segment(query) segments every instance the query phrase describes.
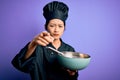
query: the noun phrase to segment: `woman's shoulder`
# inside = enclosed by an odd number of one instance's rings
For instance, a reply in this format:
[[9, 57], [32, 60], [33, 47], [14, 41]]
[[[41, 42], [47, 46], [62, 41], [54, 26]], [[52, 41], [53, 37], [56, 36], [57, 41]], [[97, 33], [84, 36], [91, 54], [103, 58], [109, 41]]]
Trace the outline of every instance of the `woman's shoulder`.
[[63, 47], [68, 49], [68, 51], [75, 51], [74, 47], [71, 45], [67, 43], [63, 42], [62, 41]]

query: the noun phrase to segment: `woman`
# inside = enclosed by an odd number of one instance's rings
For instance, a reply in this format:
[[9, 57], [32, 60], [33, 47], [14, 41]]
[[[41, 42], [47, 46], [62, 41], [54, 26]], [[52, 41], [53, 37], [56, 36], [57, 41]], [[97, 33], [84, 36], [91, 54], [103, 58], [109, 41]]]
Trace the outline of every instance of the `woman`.
[[12, 61], [12, 64], [19, 70], [28, 73], [30, 73], [31, 77], [32, 80], [77, 80], [78, 74], [78, 72], [77, 71], [73, 71], [66, 68], [65, 68], [59, 64], [56, 57], [57, 57], [57, 54], [54, 52], [46, 48], [46, 46], [50, 46], [60, 51], [74, 51], [74, 48], [67, 44], [62, 41], [61, 37], [64, 32], [65, 28], [65, 22], [68, 16], [68, 10], [69, 10], [66, 4], [65, 4], [62, 2], [55, 1], [48, 3], [43, 9], [43, 15], [46, 19], [45, 28], [47, 30], [42, 32], [38, 35], [22, 49], [21, 50], [14, 58]]

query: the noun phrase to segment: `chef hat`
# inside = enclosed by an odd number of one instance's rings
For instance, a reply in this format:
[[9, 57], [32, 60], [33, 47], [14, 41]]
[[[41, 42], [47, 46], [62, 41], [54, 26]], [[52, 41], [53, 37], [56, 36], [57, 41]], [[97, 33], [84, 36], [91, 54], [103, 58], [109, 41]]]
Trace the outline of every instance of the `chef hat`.
[[43, 9], [43, 15], [45, 18], [47, 23], [48, 22], [50, 21], [48, 20], [55, 19], [59, 19], [63, 21], [65, 23], [66, 18], [67, 20], [68, 14], [69, 9], [67, 5], [62, 2], [54, 1], [53, 1], [51, 2], [46, 5], [45, 6]]

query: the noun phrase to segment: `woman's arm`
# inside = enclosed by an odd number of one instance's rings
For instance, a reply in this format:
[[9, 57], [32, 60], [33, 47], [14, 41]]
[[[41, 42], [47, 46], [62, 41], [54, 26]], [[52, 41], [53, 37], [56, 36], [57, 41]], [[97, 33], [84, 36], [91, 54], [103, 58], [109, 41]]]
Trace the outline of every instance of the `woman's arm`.
[[34, 41], [31, 41], [29, 45], [28, 44], [28, 48], [27, 51], [24, 57], [24, 60], [28, 59], [32, 54], [34, 52], [37, 45], [37, 43], [36, 45]]
[[46, 46], [47, 45], [54, 40], [52, 36], [50, 36], [50, 33], [43, 31], [45, 32], [43, 32], [38, 35], [32, 40], [28, 46], [28, 49], [26, 53], [24, 58], [25, 60], [29, 58], [33, 53], [37, 45]]

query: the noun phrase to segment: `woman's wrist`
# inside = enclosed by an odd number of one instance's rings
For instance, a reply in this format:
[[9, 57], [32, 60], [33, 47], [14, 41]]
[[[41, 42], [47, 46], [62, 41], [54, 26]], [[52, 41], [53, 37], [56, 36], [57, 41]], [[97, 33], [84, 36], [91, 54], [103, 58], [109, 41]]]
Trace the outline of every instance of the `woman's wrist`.
[[28, 50], [32, 48], [36, 48], [37, 45], [33, 39], [28, 46]]
[[34, 41], [31, 41], [28, 46], [28, 48], [26, 54], [25, 53], [24, 59], [26, 59], [30, 57], [33, 53], [37, 45]]

